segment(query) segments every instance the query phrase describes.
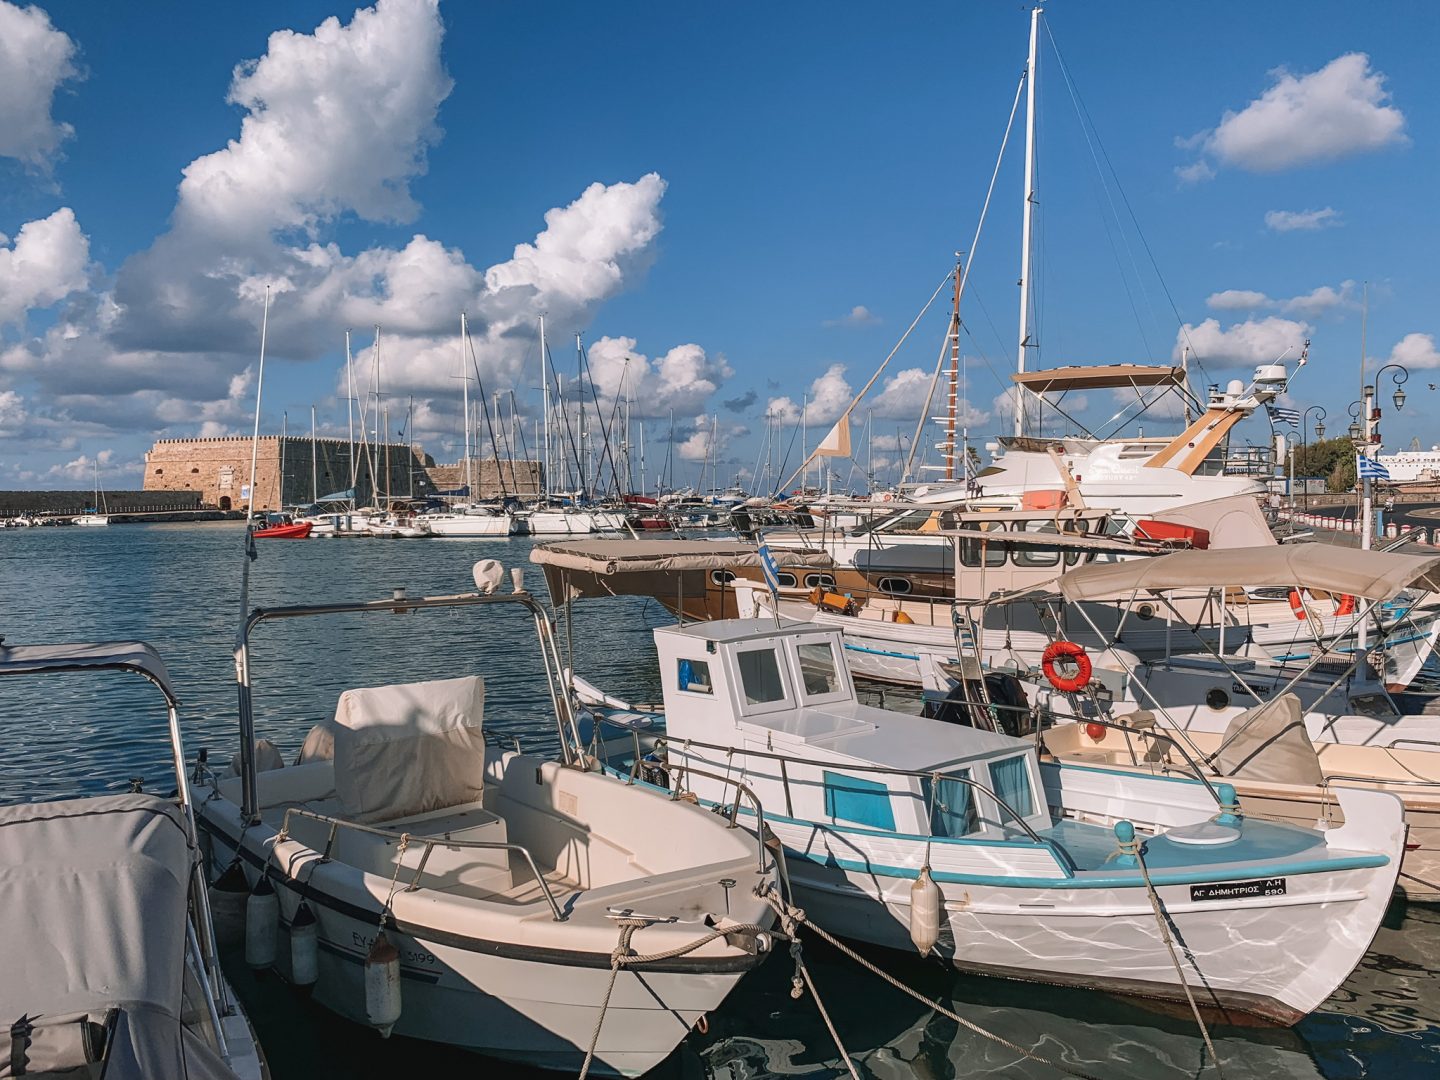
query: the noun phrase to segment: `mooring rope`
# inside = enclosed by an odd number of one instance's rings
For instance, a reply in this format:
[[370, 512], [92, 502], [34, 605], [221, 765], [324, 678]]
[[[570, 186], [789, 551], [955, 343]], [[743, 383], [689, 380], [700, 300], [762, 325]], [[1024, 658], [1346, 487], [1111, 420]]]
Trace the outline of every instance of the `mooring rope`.
[[1203, 1041], [1210, 1055], [1215, 1072], [1223, 1078], [1224, 1073], [1206, 1024], [1180, 964], [1179, 958], [1155, 889], [1151, 881], [1142, 850], [1143, 843], [1139, 836], [1133, 836], [1128, 840], [1118, 840], [1122, 855], [1133, 856], [1140, 870], [1150, 904], [1176, 974], [1190, 1007]]
[[1100, 1080], [1093, 1075], [1076, 1070], [1038, 1054], [978, 1025], [906, 985], [865, 958], [809, 919], [803, 910], [788, 904], [772, 891], [765, 893], [765, 898], [780, 914], [782, 921], [794, 926], [803, 925], [841, 952], [897, 989], [974, 1033], [996, 1042], [1022, 1057], [1082, 1080]]

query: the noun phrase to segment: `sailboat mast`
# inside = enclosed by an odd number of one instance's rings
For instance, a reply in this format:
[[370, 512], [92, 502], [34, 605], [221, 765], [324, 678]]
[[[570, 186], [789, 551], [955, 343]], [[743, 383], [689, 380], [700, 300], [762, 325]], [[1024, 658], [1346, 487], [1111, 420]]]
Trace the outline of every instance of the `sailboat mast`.
[[[1038, 30], [1041, 8], [1037, 6], [1031, 11], [1031, 26], [1027, 67], [1027, 100], [1024, 197], [1022, 224], [1022, 253], [1020, 277], [1020, 299], [1017, 372], [1023, 374], [1026, 370], [1026, 349], [1032, 347], [1030, 327], [1032, 236], [1034, 197], [1035, 142]], [[1024, 435], [1025, 390], [1017, 385], [1016, 392], [1014, 434], [1019, 437]]]
[[957, 253], [952, 313], [949, 330], [951, 353], [949, 375], [947, 416], [945, 435], [945, 479], [952, 482], [955, 478], [956, 440], [956, 427], [959, 379], [960, 343], [960, 296], [962, 276], [962, 268]]
[[354, 506], [357, 480], [357, 467], [354, 432], [354, 414], [355, 398], [353, 364], [350, 333], [347, 328], [345, 338], [347, 385], [347, 403], [348, 449], [350, 468], [351, 505]]
[[[549, 383], [547, 365], [547, 349], [545, 331], [545, 318], [543, 314], [539, 316], [540, 362], [540, 379], [542, 395], [543, 441], [543, 497], [548, 500], [549, 495], [552, 461]], [[539, 439], [540, 432], [536, 431]]]
[[312, 429], [311, 435], [312, 453], [312, 503], [318, 503], [318, 453], [316, 439], [316, 408], [313, 403], [311, 407]]
[[465, 343], [468, 335], [467, 316], [463, 311], [461, 317], [460, 358], [460, 377], [462, 381], [462, 395], [464, 423], [464, 468], [463, 473], [465, 480], [466, 498], [473, 502], [475, 498], [472, 474], [470, 435], [470, 410], [468, 394], [468, 377], [466, 365]]
[[286, 443], [288, 436], [288, 411], [282, 411], [282, 433], [280, 443], [278, 496], [277, 501], [277, 509], [283, 509], [285, 504], [284, 496], [285, 470], [285, 459]]

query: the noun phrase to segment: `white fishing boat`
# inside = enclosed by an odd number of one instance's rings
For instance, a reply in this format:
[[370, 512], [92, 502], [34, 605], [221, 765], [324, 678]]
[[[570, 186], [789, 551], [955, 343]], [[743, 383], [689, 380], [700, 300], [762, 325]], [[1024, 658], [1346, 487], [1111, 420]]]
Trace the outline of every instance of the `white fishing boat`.
[[427, 538], [432, 535], [428, 525], [415, 515], [389, 512], [370, 517], [366, 520], [365, 527], [368, 534], [375, 537], [394, 539], [410, 539]]
[[[1197, 761], [1215, 777], [1231, 782], [1259, 811], [1294, 821], [1333, 820], [1338, 792], [1350, 787], [1391, 791], [1405, 802], [1410, 838], [1399, 884], [1413, 899], [1440, 900], [1440, 695], [1388, 690], [1389, 672], [1371, 659], [1386, 640], [1381, 607], [1404, 593], [1430, 594], [1440, 589], [1440, 557], [1346, 549], [1322, 544], [1300, 544], [1250, 551], [1180, 552], [1145, 562], [1080, 568], [1060, 579], [1058, 595], [1084, 616], [1078, 602], [1143, 596], [1160, 606], [1174, 595], [1213, 593], [1217, 601], [1236, 584], [1350, 596], [1357, 602], [1348, 639], [1360, 642], [1337, 650], [1315, 646], [1282, 662], [1265, 657], [1181, 656], [1142, 661], [1115, 648], [1086, 661], [1092, 674], [1074, 690], [1060, 690], [1031, 673], [1030, 705], [1044, 715], [1075, 716], [1083, 712], [1073, 697], [1081, 693], [1095, 722], [1067, 724], [1045, 735], [1051, 751], [1068, 758], [1149, 772], [1190, 772]], [[1169, 740], [1161, 745], [1135, 731], [1158, 732]], [[1100, 722], [1109, 717], [1121, 721], [1120, 732]], [[1432, 623], [1426, 638], [1432, 648], [1437, 631]]]
[[250, 693], [249, 636], [261, 622], [305, 616], [506, 607], [531, 619], [547, 675], [554, 723], [574, 729], [566, 700], [556, 695], [560, 676], [550, 621], [528, 591], [492, 594], [501, 569], [481, 563], [476, 578], [485, 592], [442, 597], [257, 609], [247, 619], [239, 640], [241, 759], [239, 776], [211, 778], [200, 817], [216, 871], [237, 864], [258, 895], [279, 901], [247, 936], [247, 960], [312, 988], [316, 1001], [357, 1023], [547, 1068], [638, 1075], [658, 1064], [766, 954], [772, 912], [759, 894], [773, 882], [773, 863], [751, 834], [711, 812], [646, 786], [618, 785], [570, 753], [558, 762], [498, 747], [483, 731], [484, 679], [478, 675], [345, 691], [333, 719], [310, 732], [294, 765], [259, 769], [282, 761], [262, 742], [257, 755]]
[[[0, 1064], [0, 1075], [129, 1078], [193, 1077], [208, 1080], [265, 1080], [269, 1074], [249, 1021], [220, 970], [203, 869], [200, 860], [174, 692], [159, 654], [141, 642], [0, 647], [0, 676], [53, 675], [108, 671], [137, 673], [160, 690], [166, 702], [177, 793], [167, 798], [142, 792], [0, 806], [0, 904], [5, 912], [6, 932], [0, 939], [0, 1014], [9, 1030], [9, 1051]], [[44, 707], [52, 731], [60, 695], [52, 693]]]
[[659, 628], [655, 634], [664, 694], [664, 717], [596, 706], [598, 731], [629, 736], [591, 740], [617, 774], [645, 776], [647, 746], [702, 802], [728, 806], [730, 796], [709, 775], [742, 777], [767, 807], [765, 824], [783, 844], [794, 901], [816, 924], [845, 937], [943, 956], [959, 968], [1011, 978], [1180, 1000], [1227, 1013], [1251, 1013], [1288, 1025], [1318, 1007], [1352, 972], [1378, 929], [1396, 878], [1405, 837], [1401, 806], [1390, 794], [1347, 789], [1335, 792], [1346, 824], [1323, 832], [1249, 817], [1229, 786], [1039, 761], [1034, 741], [872, 708], [858, 703], [836, 631], [778, 627], [768, 620], [732, 620]]

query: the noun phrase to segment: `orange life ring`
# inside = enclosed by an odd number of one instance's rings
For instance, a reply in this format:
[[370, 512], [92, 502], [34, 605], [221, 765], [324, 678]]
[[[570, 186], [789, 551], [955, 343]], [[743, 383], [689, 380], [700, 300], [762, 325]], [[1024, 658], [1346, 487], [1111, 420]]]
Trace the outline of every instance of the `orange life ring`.
[[1299, 592], [1295, 589], [1290, 589], [1288, 596], [1290, 605], [1297, 619], [1304, 621], [1307, 617], [1307, 612]]
[[[1092, 663], [1083, 646], [1073, 642], [1062, 640], [1050, 643], [1042, 657], [1042, 668], [1046, 677], [1053, 687], [1063, 692], [1072, 693], [1081, 690], [1089, 684], [1092, 674]], [[1056, 672], [1056, 661], [1062, 658], [1072, 660], [1078, 669], [1074, 677], [1063, 677]]]
[[1356, 597], [1351, 594], [1339, 594], [1336, 609], [1334, 613], [1336, 617], [1352, 615], [1356, 610], [1357, 604]]

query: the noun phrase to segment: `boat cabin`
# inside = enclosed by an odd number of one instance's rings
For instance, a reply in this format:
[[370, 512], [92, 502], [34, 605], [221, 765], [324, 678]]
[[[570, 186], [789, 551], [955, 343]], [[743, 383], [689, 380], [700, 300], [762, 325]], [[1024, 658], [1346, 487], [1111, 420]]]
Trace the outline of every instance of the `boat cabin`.
[[[807, 626], [777, 627], [772, 620], [727, 620], [659, 628], [655, 633], [663, 690], [670, 761], [698, 770], [741, 779], [755, 792], [768, 818], [779, 817], [911, 835], [1001, 840], [1051, 827], [1033, 743], [1006, 735], [871, 707], [858, 702], [838, 631]], [[722, 783], [696, 774], [682, 779], [702, 798], [727, 801]]]

